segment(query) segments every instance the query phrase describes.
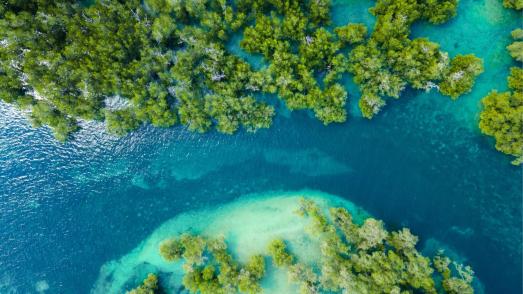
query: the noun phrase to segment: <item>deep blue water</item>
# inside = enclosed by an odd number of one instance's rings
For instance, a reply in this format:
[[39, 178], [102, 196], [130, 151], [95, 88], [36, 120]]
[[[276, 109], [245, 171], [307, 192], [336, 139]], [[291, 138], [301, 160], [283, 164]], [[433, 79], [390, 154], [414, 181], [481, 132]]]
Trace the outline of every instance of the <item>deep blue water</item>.
[[[492, 141], [476, 129], [480, 98], [493, 88], [504, 90], [509, 66], [514, 65], [504, 48], [510, 42], [509, 32], [522, 23], [519, 15], [502, 8], [498, 0], [462, 0], [457, 19], [439, 27], [421, 23], [413, 29], [414, 36], [428, 36], [452, 55], [474, 53], [485, 59], [485, 72], [478, 80], [473, 92], [454, 102], [436, 93], [409, 92], [397, 101], [391, 101], [382, 113], [370, 122], [361, 118], [354, 111], [358, 94], [347, 76], [351, 114], [346, 124], [324, 126], [304, 112], [287, 113], [283, 109], [271, 128], [254, 134], [221, 135], [213, 132], [203, 135], [189, 133], [182, 128], [156, 129], [147, 126], [124, 138], [116, 139], [101, 132], [102, 126], [92, 125], [66, 144], [57, 143], [47, 129], [32, 129], [22, 114], [5, 104], [0, 105], [0, 293], [35, 293], [35, 283], [45, 280], [49, 285], [48, 293], [88, 293], [96, 279], [101, 265], [128, 252], [163, 222], [182, 211], [231, 201], [243, 194], [273, 190], [317, 189], [347, 198], [385, 221], [391, 227], [408, 226], [423, 239], [433, 238], [447, 245], [466, 258], [489, 293], [521, 293], [522, 193], [522, 169], [509, 164], [511, 159], [494, 150]], [[372, 2], [356, 1], [347, 6], [346, 1], [335, 1], [335, 22], [342, 24], [349, 21], [371, 23], [374, 19], [364, 11]]]

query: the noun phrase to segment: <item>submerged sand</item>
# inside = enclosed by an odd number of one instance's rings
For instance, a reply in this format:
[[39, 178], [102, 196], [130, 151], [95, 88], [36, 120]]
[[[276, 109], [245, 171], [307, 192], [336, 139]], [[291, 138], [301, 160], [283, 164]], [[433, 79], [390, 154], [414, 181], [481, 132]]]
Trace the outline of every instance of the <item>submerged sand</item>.
[[[166, 239], [187, 232], [200, 234], [210, 237], [224, 236], [229, 247], [229, 251], [240, 261], [246, 261], [249, 256], [256, 254], [267, 254], [266, 248], [268, 243], [275, 238], [281, 238], [285, 239], [293, 253], [297, 254], [298, 259], [307, 263], [314, 263], [318, 256], [318, 242], [310, 238], [304, 229], [309, 221], [298, 216], [295, 212], [298, 207], [301, 196], [313, 200], [321, 207], [325, 209], [329, 207], [344, 207], [352, 213], [356, 221], [361, 221], [369, 216], [365, 211], [348, 201], [332, 195], [316, 191], [303, 190], [296, 192], [273, 192], [242, 197], [234, 202], [212, 209], [207, 209], [183, 213], [166, 222], [157, 229], [134, 250], [120, 259], [108, 262], [101, 269], [99, 277], [91, 293], [121, 293], [140, 282], [151, 271], [159, 274], [162, 285], [169, 293], [180, 288], [183, 274], [181, 262], [169, 263], [163, 260], [159, 254], [159, 244]], [[295, 285], [289, 285], [285, 272], [275, 269], [268, 263], [267, 273], [262, 282], [262, 286], [266, 292], [277, 293], [296, 293]]]
[[[231, 203], [217, 207], [182, 213], [164, 223], [130, 253], [117, 260], [110, 261], [101, 268], [100, 274], [91, 292], [95, 294], [102, 293], [106, 294], [123, 293], [139, 284], [150, 273], [156, 273], [160, 278], [162, 288], [168, 293], [179, 293], [183, 288], [181, 284], [183, 275], [182, 262], [166, 262], [159, 254], [159, 245], [164, 240], [187, 232], [212, 237], [225, 236], [230, 253], [241, 262], [245, 262], [250, 256], [257, 254], [267, 255], [267, 243], [276, 238], [282, 238], [300, 261], [309, 264], [317, 263], [319, 256], [319, 245], [317, 240], [310, 238], [306, 229], [310, 220], [300, 217], [296, 213], [300, 198], [304, 197], [315, 201], [324, 211], [331, 207], [344, 207], [352, 214], [355, 222], [360, 223], [370, 216], [366, 211], [347, 200], [320, 191], [303, 190], [295, 192], [272, 192], [245, 196]], [[267, 271], [261, 283], [265, 293], [298, 293], [296, 286], [288, 282], [287, 273], [272, 266], [271, 262], [266, 262]], [[425, 251], [434, 251], [434, 248], [425, 248]], [[476, 288], [480, 288], [476, 280]]]

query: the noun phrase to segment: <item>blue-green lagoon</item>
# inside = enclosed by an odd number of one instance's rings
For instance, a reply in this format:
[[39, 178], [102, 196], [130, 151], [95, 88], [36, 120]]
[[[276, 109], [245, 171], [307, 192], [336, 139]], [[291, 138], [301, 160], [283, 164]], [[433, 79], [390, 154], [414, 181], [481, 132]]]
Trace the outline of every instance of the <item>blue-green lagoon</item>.
[[[270, 195], [324, 195], [362, 209], [369, 214], [384, 221], [391, 231], [407, 226], [420, 238], [419, 249], [443, 248], [475, 270], [477, 293], [522, 293], [522, 168], [510, 164], [511, 158], [495, 150], [493, 140], [481, 134], [477, 126], [481, 107], [480, 101], [491, 89], [506, 90], [509, 68], [516, 65], [504, 47], [511, 43], [510, 32], [522, 24], [521, 14], [503, 7], [500, 0], [461, 0], [455, 18], [439, 26], [423, 22], [413, 24], [413, 37], [429, 37], [452, 55], [473, 53], [484, 60], [484, 73], [477, 78], [473, 91], [454, 101], [434, 91], [428, 93], [407, 89], [399, 100], [390, 99], [381, 113], [371, 120], [362, 118], [356, 101], [360, 94], [350, 75], [345, 74], [343, 80], [348, 92], [348, 120], [344, 123], [325, 126], [306, 111], [288, 111], [277, 99], [268, 98], [277, 108], [272, 127], [252, 133], [241, 131], [231, 136], [212, 131], [202, 134], [191, 132], [181, 126], [163, 129], [147, 125], [121, 138], [107, 134], [102, 123], [89, 122], [66, 143], [57, 142], [48, 128], [33, 129], [23, 113], [6, 103], [0, 102], [0, 227], [0, 293], [103, 293], [122, 280], [106, 276], [116, 260], [125, 260], [143, 270], [144, 266], [129, 258], [160, 232], [171, 225], [174, 233], [183, 226], [220, 228], [218, 217], [228, 207], [231, 213], [229, 225], [250, 234], [248, 216], [242, 215], [236, 220], [232, 212]], [[362, 22], [372, 27], [375, 18], [366, 11], [374, 2], [359, 0], [333, 1], [332, 18], [337, 26], [352, 22]], [[114, 291], [122, 293], [130, 289], [127, 285]], [[247, 57], [251, 63], [261, 62], [259, 58]], [[149, 264], [146, 254], [142, 261]]]

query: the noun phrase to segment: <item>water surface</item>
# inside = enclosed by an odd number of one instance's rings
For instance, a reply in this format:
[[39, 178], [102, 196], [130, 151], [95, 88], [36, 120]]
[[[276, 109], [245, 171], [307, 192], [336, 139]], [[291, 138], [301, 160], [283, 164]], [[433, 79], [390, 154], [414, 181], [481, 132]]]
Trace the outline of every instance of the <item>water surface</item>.
[[[478, 80], [473, 92], [454, 102], [436, 93], [409, 92], [397, 101], [391, 101], [381, 114], [371, 121], [363, 120], [356, 111], [357, 92], [347, 76], [351, 115], [345, 124], [325, 127], [305, 112], [287, 113], [276, 118], [272, 128], [253, 134], [223, 135], [212, 132], [204, 135], [190, 133], [182, 128], [157, 129], [147, 126], [124, 138], [115, 139], [102, 132], [104, 126], [92, 124], [65, 144], [56, 143], [47, 129], [32, 129], [23, 114], [4, 104], [0, 104], [0, 274], [0, 293], [34, 293], [37, 285], [49, 284], [48, 293], [89, 293], [103, 263], [126, 254], [162, 223], [183, 211], [229, 202], [245, 194], [276, 190], [296, 190], [307, 188], [324, 191], [348, 199], [394, 228], [407, 225], [422, 238], [433, 238], [449, 246], [469, 261], [489, 293], [521, 293], [522, 169], [509, 164], [511, 159], [494, 150], [492, 141], [480, 134], [476, 127], [481, 98], [493, 88], [505, 91], [509, 67], [514, 65], [504, 48], [510, 41], [509, 32], [522, 23], [517, 13], [502, 8], [499, 0], [462, 0], [455, 20], [441, 26], [418, 23], [413, 29], [414, 36], [427, 36], [452, 55], [474, 53], [485, 60], [485, 72]], [[359, 1], [333, 1], [335, 23], [362, 22], [372, 25], [373, 17], [365, 11], [373, 2]]]

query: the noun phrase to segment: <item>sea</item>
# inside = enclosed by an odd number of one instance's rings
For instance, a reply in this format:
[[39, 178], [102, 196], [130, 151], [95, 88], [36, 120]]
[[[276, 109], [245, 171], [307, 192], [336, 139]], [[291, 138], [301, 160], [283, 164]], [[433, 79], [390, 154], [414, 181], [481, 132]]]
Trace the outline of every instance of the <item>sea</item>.
[[[121, 139], [105, 133], [102, 123], [84, 122], [80, 131], [66, 143], [56, 142], [48, 128], [32, 129], [26, 114], [4, 103], [0, 103], [0, 293], [91, 293], [103, 265], [127, 254], [163, 223], [184, 212], [221, 206], [233, 202], [244, 195], [308, 189], [328, 193], [350, 201], [386, 223], [389, 229], [408, 227], [423, 240], [433, 240], [460, 255], [474, 270], [486, 293], [522, 293], [522, 169], [510, 164], [511, 158], [495, 150], [493, 139], [480, 134], [478, 127], [481, 98], [494, 89], [505, 92], [510, 66], [517, 66], [505, 48], [511, 42], [510, 31], [523, 25], [521, 14], [503, 7], [500, 0], [460, 0], [457, 16], [446, 24], [436, 26], [425, 22], [417, 22], [412, 29], [412, 37], [426, 37], [437, 43], [452, 56], [473, 53], [484, 60], [485, 71], [477, 80], [472, 92], [454, 101], [434, 91], [424, 92], [407, 89], [399, 99], [390, 99], [381, 113], [371, 120], [362, 118], [357, 108], [358, 90], [348, 73], [343, 79], [349, 95], [347, 108], [349, 115], [345, 123], [325, 126], [306, 111], [289, 112], [278, 99], [267, 98], [278, 109], [272, 127], [255, 133], [240, 132], [231, 136], [212, 131], [205, 134], [192, 133], [181, 126], [163, 129], [146, 125]], [[374, 2], [366, 0], [333, 0], [333, 22], [338, 25], [354, 22], [362, 22], [372, 27], [375, 19], [367, 10]], [[259, 57], [249, 56], [238, 48], [239, 38], [233, 38], [229, 48], [255, 65], [261, 61]]]

